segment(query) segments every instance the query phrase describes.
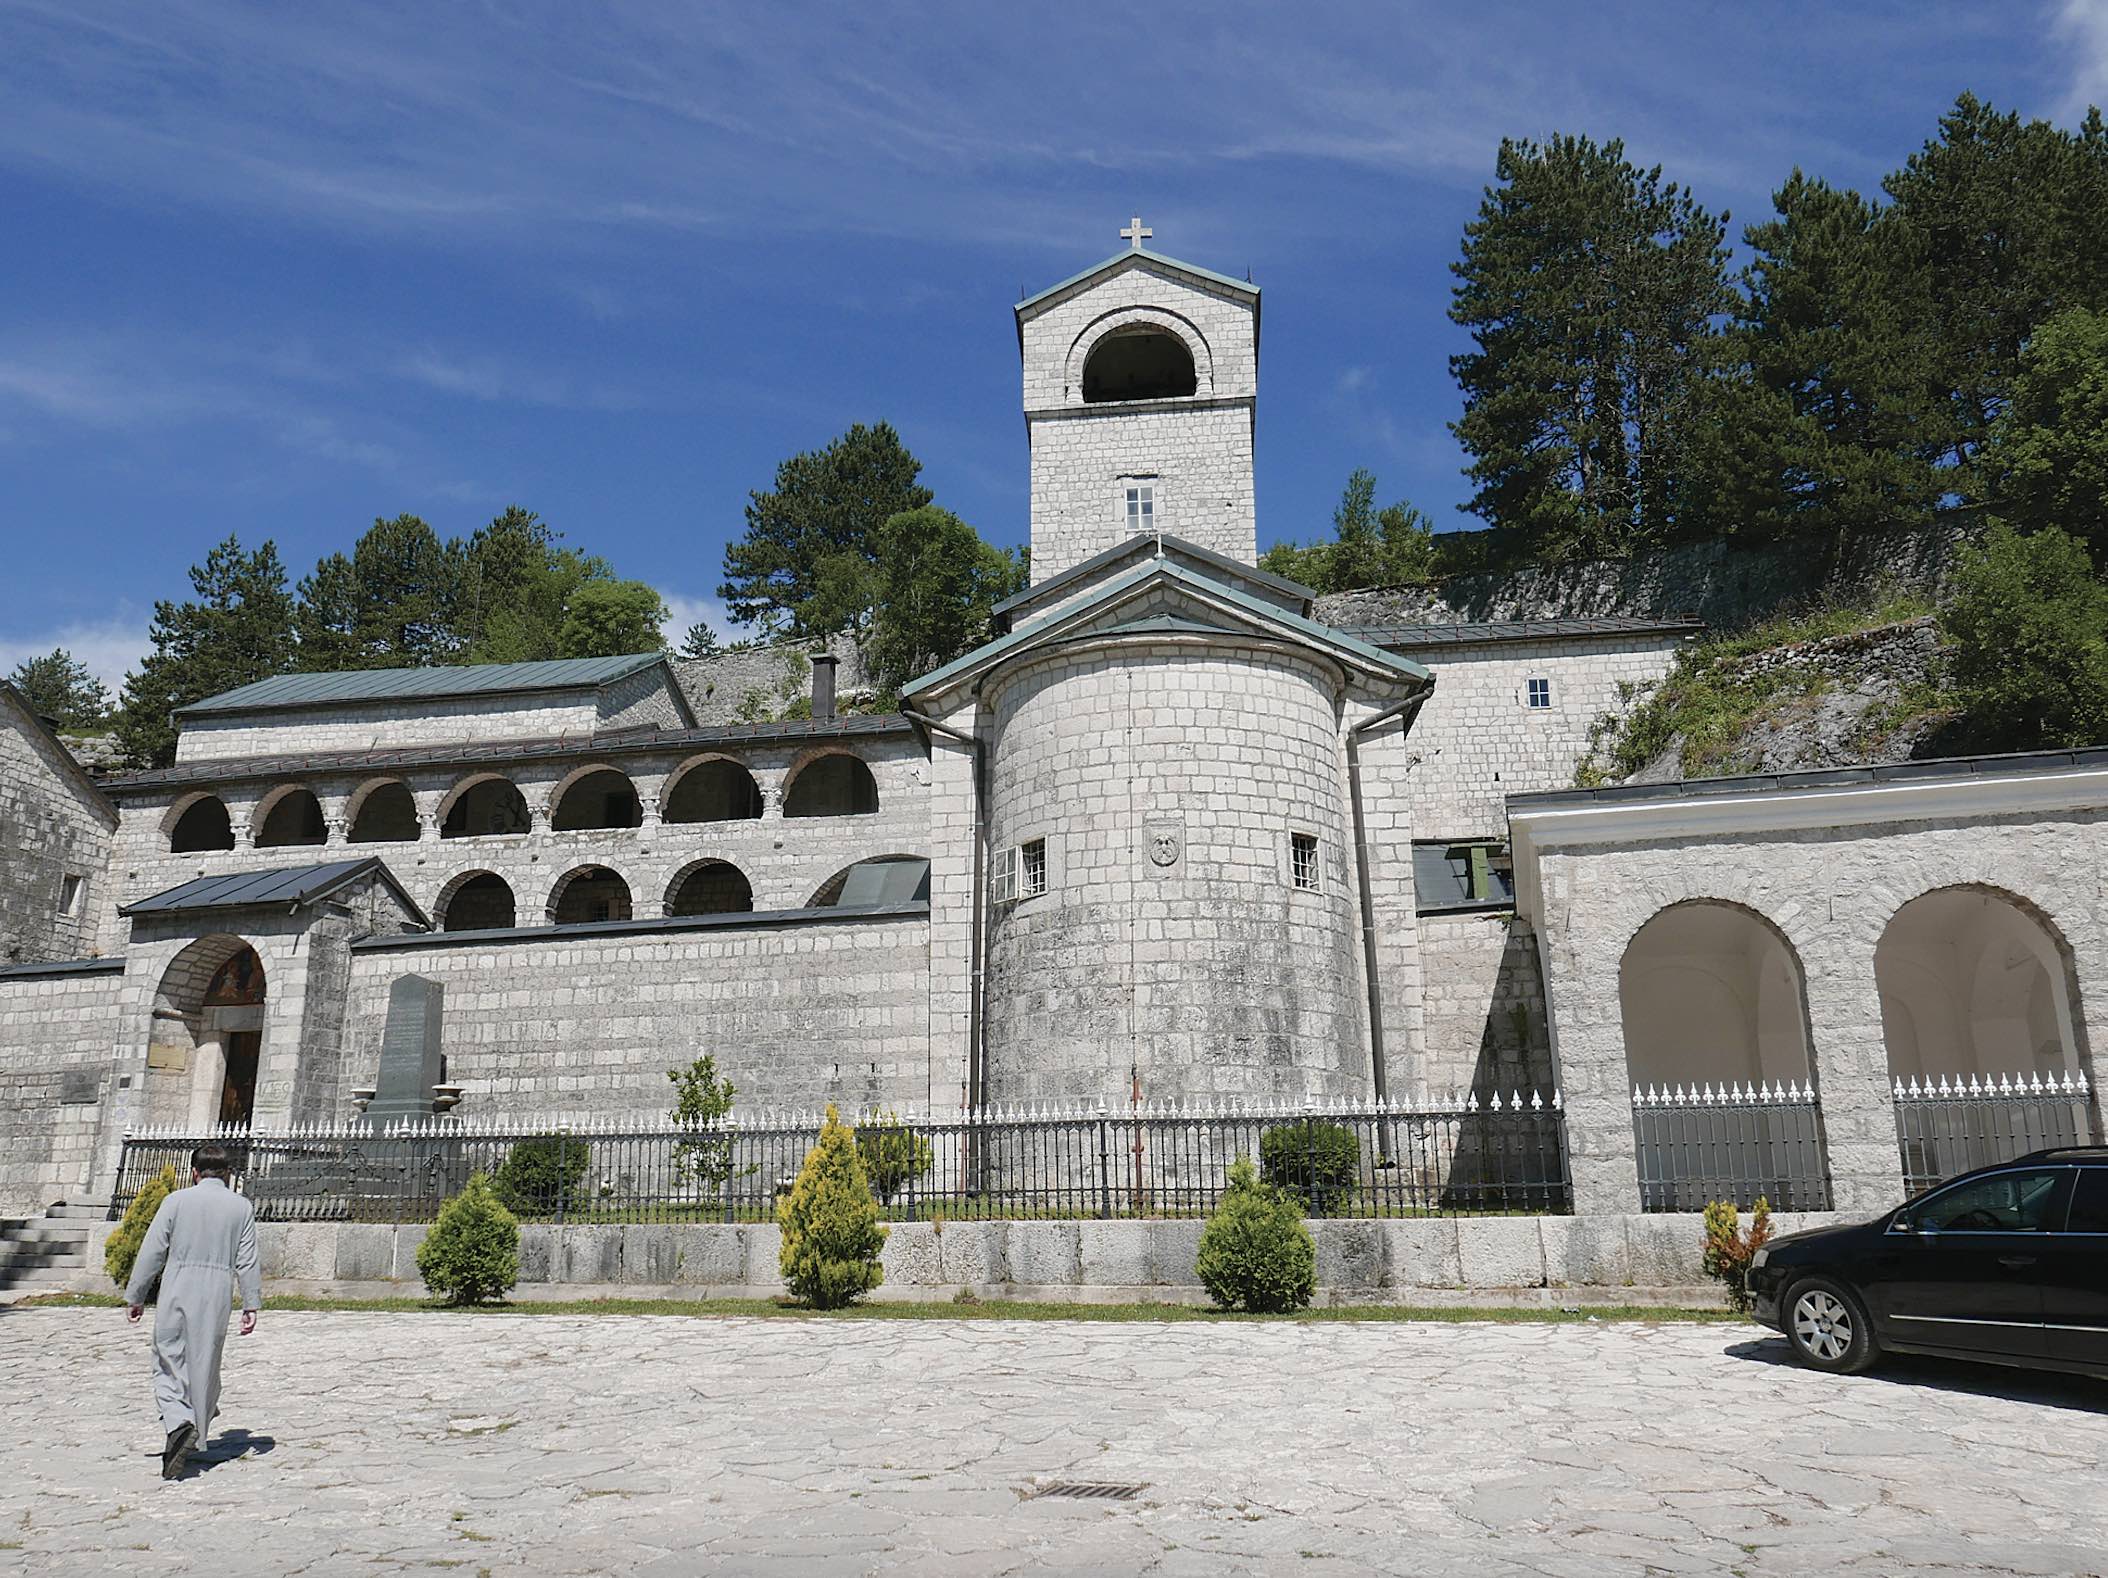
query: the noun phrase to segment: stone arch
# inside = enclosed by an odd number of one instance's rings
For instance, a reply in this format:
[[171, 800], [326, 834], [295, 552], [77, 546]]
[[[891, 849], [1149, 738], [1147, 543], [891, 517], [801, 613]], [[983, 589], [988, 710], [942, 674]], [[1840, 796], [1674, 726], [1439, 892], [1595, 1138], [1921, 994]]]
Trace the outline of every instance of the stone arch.
[[880, 808], [876, 784], [869, 765], [851, 751], [828, 750], [813, 755], [794, 769], [783, 789], [784, 817], [804, 818], [872, 814]]
[[[1114, 308], [1085, 327], [1072, 343], [1066, 370], [1066, 387], [1071, 400], [1083, 403], [1101, 403], [1107, 400], [1178, 397], [1170, 394], [1158, 396], [1092, 392], [1092, 365], [1109, 343], [1121, 340], [1174, 341], [1183, 354], [1184, 395], [1214, 393], [1213, 349], [1197, 325], [1184, 315], [1156, 306]], [[1115, 354], [1123, 354], [1126, 348], [1114, 346]]]
[[1958, 882], [1928, 888], [1896, 906], [1882, 926], [1874, 950], [1874, 970], [1890, 1076], [1902, 1080], [2090, 1073], [2073, 949], [2046, 911], [2014, 892], [1989, 883]]
[[480, 773], [467, 776], [450, 789], [436, 812], [441, 837], [514, 836], [530, 832], [533, 819], [524, 796], [510, 779], [499, 773]]
[[763, 797], [757, 781], [744, 764], [729, 756], [710, 754], [692, 758], [678, 768], [661, 794], [662, 822], [705, 822], [754, 819], [763, 815]]
[[675, 873], [666, 890], [663, 912], [670, 917], [723, 913], [750, 912], [754, 908], [751, 882], [738, 867], [720, 858], [708, 857], [690, 863]]
[[631, 891], [626, 880], [610, 868], [596, 864], [576, 867], [560, 876], [552, 887], [546, 912], [551, 923], [560, 925], [631, 919], [633, 913]]
[[472, 870], [456, 874], [444, 885], [433, 902], [432, 911], [436, 928], [443, 932], [502, 929], [512, 929], [518, 925], [516, 901], [512, 888], [503, 878], [488, 870]]
[[[867, 902], [905, 902], [914, 897], [928, 898], [929, 859], [922, 855], [888, 854], [864, 858], [837, 871], [816, 890], [807, 902], [806, 908], [837, 907], [846, 901], [854, 905]], [[863, 897], [851, 887], [853, 878], [855, 888], [867, 889], [874, 897]], [[911, 866], [916, 868], [914, 872], [885, 869]]]
[[258, 803], [252, 815], [253, 846], [260, 848], [322, 845], [327, 842], [327, 826], [318, 797], [305, 785], [289, 784], [276, 787]]
[[231, 818], [224, 802], [211, 793], [197, 793], [178, 800], [164, 819], [164, 830], [168, 837], [170, 853], [189, 853], [230, 850], [235, 847]]
[[353, 792], [346, 804], [347, 838], [352, 843], [406, 842], [418, 840], [422, 832], [414, 794], [405, 781], [397, 778], [379, 778], [361, 783]]
[[632, 828], [642, 825], [640, 801], [633, 781], [620, 769], [605, 763], [591, 763], [572, 770], [551, 790], [548, 799], [552, 831], [575, 831]]
[[[192, 940], [167, 964], [156, 986], [149, 1032], [147, 1105], [154, 1121], [248, 1122], [253, 1115], [262, 1033], [260, 1010], [267, 994], [267, 976], [255, 948], [238, 935], [214, 933]], [[230, 1020], [241, 1028], [224, 1028]]]
[[[1693, 896], [1668, 903], [1643, 922], [1627, 940], [1619, 958], [1619, 1002], [1629, 1083], [1642, 1085], [1815, 1083], [1802, 951], [1786, 931], [1761, 912], [1737, 901]], [[1702, 1027], [1703, 1041], [1693, 1046], [1693, 1027]]]

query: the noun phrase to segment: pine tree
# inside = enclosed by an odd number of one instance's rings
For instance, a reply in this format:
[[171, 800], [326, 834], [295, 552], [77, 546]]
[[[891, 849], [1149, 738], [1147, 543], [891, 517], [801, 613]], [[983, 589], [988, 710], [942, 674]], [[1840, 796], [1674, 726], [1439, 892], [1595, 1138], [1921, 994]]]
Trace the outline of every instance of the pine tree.
[[1725, 275], [1724, 223], [1678, 186], [1627, 162], [1620, 141], [1598, 146], [1586, 137], [1556, 136], [1546, 145], [1505, 140], [1477, 218], [1467, 225], [1450, 317], [1471, 332], [1476, 350], [1450, 359], [1466, 405], [1453, 429], [1472, 458], [1468, 473], [1478, 485], [1470, 507], [1516, 543], [1549, 560], [1619, 553], [1670, 537], [1685, 495], [1676, 462], [1695, 413], [1703, 347], [1734, 300]]
[[798, 1300], [820, 1309], [844, 1307], [883, 1282], [883, 1271], [877, 1260], [888, 1235], [878, 1221], [878, 1209], [852, 1130], [841, 1122], [830, 1103], [817, 1144], [803, 1164], [792, 1190], [777, 1211], [782, 1237], [779, 1262], [784, 1283]]
[[2072, 308], [2040, 324], [2022, 355], [2007, 408], [1993, 426], [1981, 460], [1990, 502], [2001, 517], [2027, 530], [2058, 526], [2091, 543], [2096, 565], [2108, 565], [2108, 312]]
[[195, 598], [184, 602], [158, 601], [149, 634], [154, 648], [125, 682], [116, 733], [129, 759], [138, 766], [166, 766], [174, 759], [175, 731], [170, 715], [176, 708], [263, 678], [290, 671], [295, 655], [294, 606], [275, 544], [268, 541], [251, 554], [231, 535], [190, 571]]
[[79, 733], [96, 730], [109, 723], [111, 700], [104, 685], [66, 650], [60, 647], [47, 655], [22, 661], [7, 679], [22, 695], [32, 710], [64, 732]]
[[1333, 540], [1302, 546], [1285, 542], [1268, 549], [1258, 560], [1261, 568], [1323, 593], [1371, 587], [1424, 584], [1434, 573], [1433, 523], [1424, 513], [1404, 502], [1375, 508], [1376, 478], [1365, 467], [1352, 472], [1333, 516]]
[[823, 449], [792, 456], [779, 466], [773, 491], [751, 493], [744, 537], [726, 546], [720, 595], [736, 622], [762, 624], [771, 632], [800, 637], [831, 635], [827, 610], [813, 606], [824, 561], [842, 554], [867, 565], [875, 563], [877, 535], [889, 518], [931, 504], [934, 495], [916, 481], [922, 467], [888, 423], [854, 426]]

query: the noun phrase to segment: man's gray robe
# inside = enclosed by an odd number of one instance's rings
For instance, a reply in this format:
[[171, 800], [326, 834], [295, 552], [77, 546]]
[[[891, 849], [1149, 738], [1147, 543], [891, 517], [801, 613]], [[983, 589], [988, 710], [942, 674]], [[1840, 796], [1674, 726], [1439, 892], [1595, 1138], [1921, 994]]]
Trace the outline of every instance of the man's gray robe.
[[238, 1280], [244, 1311], [260, 1309], [259, 1261], [252, 1205], [217, 1178], [207, 1176], [195, 1185], [173, 1191], [158, 1209], [135, 1262], [125, 1298], [132, 1305], [145, 1303], [157, 1275], [161, 1278], [153, 1329], [156, 1398], [165, 1432], [193, 1422], [202, 1441], [216, 1412], [222, 1352], [230, 1319], [231, 1293]]

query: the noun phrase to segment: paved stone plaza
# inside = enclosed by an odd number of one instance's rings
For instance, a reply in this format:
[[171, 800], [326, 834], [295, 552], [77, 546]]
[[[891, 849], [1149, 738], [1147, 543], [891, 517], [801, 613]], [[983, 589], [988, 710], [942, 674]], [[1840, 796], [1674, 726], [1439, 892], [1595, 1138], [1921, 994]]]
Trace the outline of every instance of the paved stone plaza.
[[[459, 1570], [467, 1574], [1146, 1573], [1214, 1578], [1247, 1573], [1693, 1574], [2102, 1573], [2108, 1557], [2108, 1384], [1923, 1364], [1842, 1382], [1792, 1368], [1768, 1332], [1730, 1325], [1238, 1325], [271, 1314], [251, 1340], [230, 1342], [226, 1428], [203, 1467], [175, 1485], [159, 1481], [143, 1337], [113, 1311], [20, 1310], [0, 1314], [0, 1390], [9, 1400], [0, 1452], [0, 1572], [213, 1575]], [[1129, 1504], [1025, 1498], [1033, 1485], [1063, 1479], [1148, 1482]]]

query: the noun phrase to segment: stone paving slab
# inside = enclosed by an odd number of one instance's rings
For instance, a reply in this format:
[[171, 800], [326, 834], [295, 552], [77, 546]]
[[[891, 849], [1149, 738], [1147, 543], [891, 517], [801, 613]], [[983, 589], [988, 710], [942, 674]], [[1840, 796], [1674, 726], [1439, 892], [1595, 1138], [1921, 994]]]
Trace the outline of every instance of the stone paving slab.
[[[2108, 1383], [1917, 1362], [1842, 1381], [1794, 1368], [1769, 1332], [1728, 1324], [1137, 1324], [270, 1313], [254, 1338], [231, 1341], [224, 1415], [208, 1458], [182, 1482], [159, 1481], [144, 1335], [110, 1310], [0, 1312], [0, 1574], [242, 1574], [735, 1575], [1149, 1573], [1159, 1578], [1372, 1573], [1506, 1575], [2101, 1574], [2108, 1566]], [[1030, 1489], [1060, 1479], [1147, 1482], [1131, 1503], [1029, 1499]]]

